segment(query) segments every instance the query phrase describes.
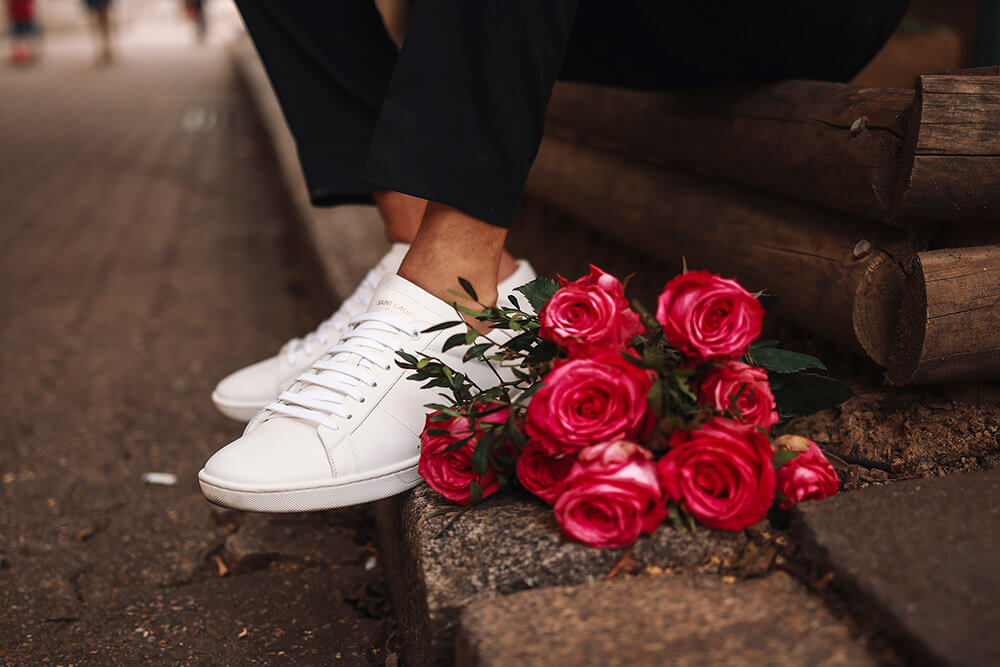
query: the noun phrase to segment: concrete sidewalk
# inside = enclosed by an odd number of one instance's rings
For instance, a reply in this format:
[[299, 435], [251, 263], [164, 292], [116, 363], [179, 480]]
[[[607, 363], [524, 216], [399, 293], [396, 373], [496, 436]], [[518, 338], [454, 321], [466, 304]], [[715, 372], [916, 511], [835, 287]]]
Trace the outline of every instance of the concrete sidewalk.
[[[242, 365], [273, 354], [283, 342], [328, 315], [329, 303], [305, 300], [307, 277], [297, 271], [284, 233], [290, 209], [266, 146], [222, 48], [193, 48], [188, 26], [176, 26], [177, 35], [158, 41], [132, 41], [115, 68], [95, 69], [86, 40], [53, 45], [52, 57], [33, 70], [0, 69], [0, 383], [6, 407], [0, 429], [0, 664], [272, 663], [280, 660], [386, 664], [390, 621], [367, 515], [358, 510], [273, 518], [213, 510], [199, 493], [194, 475], [213, 450], [238, 436], [243, 427], [218, 415], [208, 399], [216, 380]], [[174, 487], [144, 484], [144, 472], [171, 472], [179, 479]]]

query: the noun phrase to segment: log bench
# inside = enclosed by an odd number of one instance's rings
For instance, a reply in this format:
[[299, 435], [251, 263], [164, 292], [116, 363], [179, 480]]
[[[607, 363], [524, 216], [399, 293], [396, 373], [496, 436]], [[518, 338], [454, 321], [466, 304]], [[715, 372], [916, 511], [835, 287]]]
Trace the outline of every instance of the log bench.
[[[918, 77], [915, 90], [866, 88], [834, 83], [791, 81], [761, 86], [664, 93], [637, 92], [580, 84], [558, 83], [550, 104], [546, 134], [526, 187], [526, 198], [678, 270], [684, 256], [689, 265], [734, 276], [750, 287], [780, 296], [775, 312], [804, 329], [864, 355], [889, 370], [886, 378], [895, 385], [1000, 378], [1000, 344], [992, 334], [1000, 320], [993, 244], [1000, 241], [1000, 80], [997, 67]], [[951, 247], [964, 251], [934, 255], [935, 270], [968, 276], [956, 286], [928, 285], [921, 254]], [[944, 342], [954, 331], [952, 321], [971, 331]]]

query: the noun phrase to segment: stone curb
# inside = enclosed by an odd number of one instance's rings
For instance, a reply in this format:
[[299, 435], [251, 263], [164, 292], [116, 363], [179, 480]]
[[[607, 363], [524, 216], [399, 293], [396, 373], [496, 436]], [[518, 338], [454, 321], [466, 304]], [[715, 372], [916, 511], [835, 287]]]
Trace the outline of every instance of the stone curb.
[[792, 528], [793, 539], [802, 547], [803, 557], [821, 571], [831, 572], [834, 589], [843, 596], [855, 620], [890, 643], [915, 664], [983, 665], [1000, 663], [1000, 638], [994, 630], [1000, 622], [1000, 577], [996, 552], [1000, 539], [1000, 470], [953, 475], [943, 478], [909, 480], [839, 495], [820, 503], [800, 504]]
[[801, 585], [785, 574], [777, 573], [770, 577], [739, 583], [727, 583], [720, 578], [705, 575], [641, 576], [595, 584], [527, 591], [471, 605], [462, 613], [456, 648], [456, 664], [471, 667], [571, 665], [819, 665], [875, 665], [877, 661], [851, 638], [847, 628]]

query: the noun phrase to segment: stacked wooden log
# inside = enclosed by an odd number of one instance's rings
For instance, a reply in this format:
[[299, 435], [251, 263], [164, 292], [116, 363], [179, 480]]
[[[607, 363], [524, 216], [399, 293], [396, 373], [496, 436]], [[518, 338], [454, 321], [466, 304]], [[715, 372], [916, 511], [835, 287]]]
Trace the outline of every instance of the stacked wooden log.
[[955, 74], [920, 76], [915, 90], [863, 88], [833, 83], [794, 81], [765, 86], [666, 93], [636, 92], [578, 84], [558, 84], [550, 104], [546, 134], [527, 185], [525, 195], [642, 252], [679, 267], [683, 256], [689, 265], [737, 277], [749, 287], [779, 295], [777, 311], [795, 324], [858, 351], [888, 369], [888, 379], [898, 385], [1000, 376], [1000, 246], [937, 249], [938, 239], [973, 238], [1000, 242], [1000, 75], [996, 68]]

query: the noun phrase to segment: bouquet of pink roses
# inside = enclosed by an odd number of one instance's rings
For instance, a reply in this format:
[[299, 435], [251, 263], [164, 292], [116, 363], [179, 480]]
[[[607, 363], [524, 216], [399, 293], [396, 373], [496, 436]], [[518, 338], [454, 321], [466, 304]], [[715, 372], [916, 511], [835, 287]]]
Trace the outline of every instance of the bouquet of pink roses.
[[[800, 436], [784, 435], [771, 439], [771, 432], [782, 419], [834, 405], [850, 396], [849, 390], [829, 378], [803, 371], [825, 368], [815, 357], [776, 348], [776, 341], [759, 340], [764, 312], [761, 302], [735, 281], [701, 271], [686, 271], [668, 282], [659, 297], [655, 316], [630, 306], [619, 279], [593, 266], [589, 275], [574, 281], [538, 279], [518, 289], [530, 308], [511, 296], [508, 305], [456, 310], [490, 325], [486, 335], [473, 330], [450, 337], [444, 349], [466, 345], [465, 360], [476, 358], [494, 365], [501, 384], [484, 391], [436, 359], [399, 353], [410, 379], [447, 390], [446, 403], [432, 404], [421, 439], [420, 472], [430, 486], [459, 505], [470, 505], [516, 482], [550, 505], [567, 536], [596, 547], [624, 547], [667, 521], [678, 527], [695, 522], [721, 530], [740, 530], [764, 519], [772, 508], [788, 509], [798, 501], [824, 498], [837, 492], [837, 474], [816, 444]], [[430, 327], [434, 331], [457, 325], [455, 320]], [[462, 280], [467, 295], [475, 302], [475, 291]]]

